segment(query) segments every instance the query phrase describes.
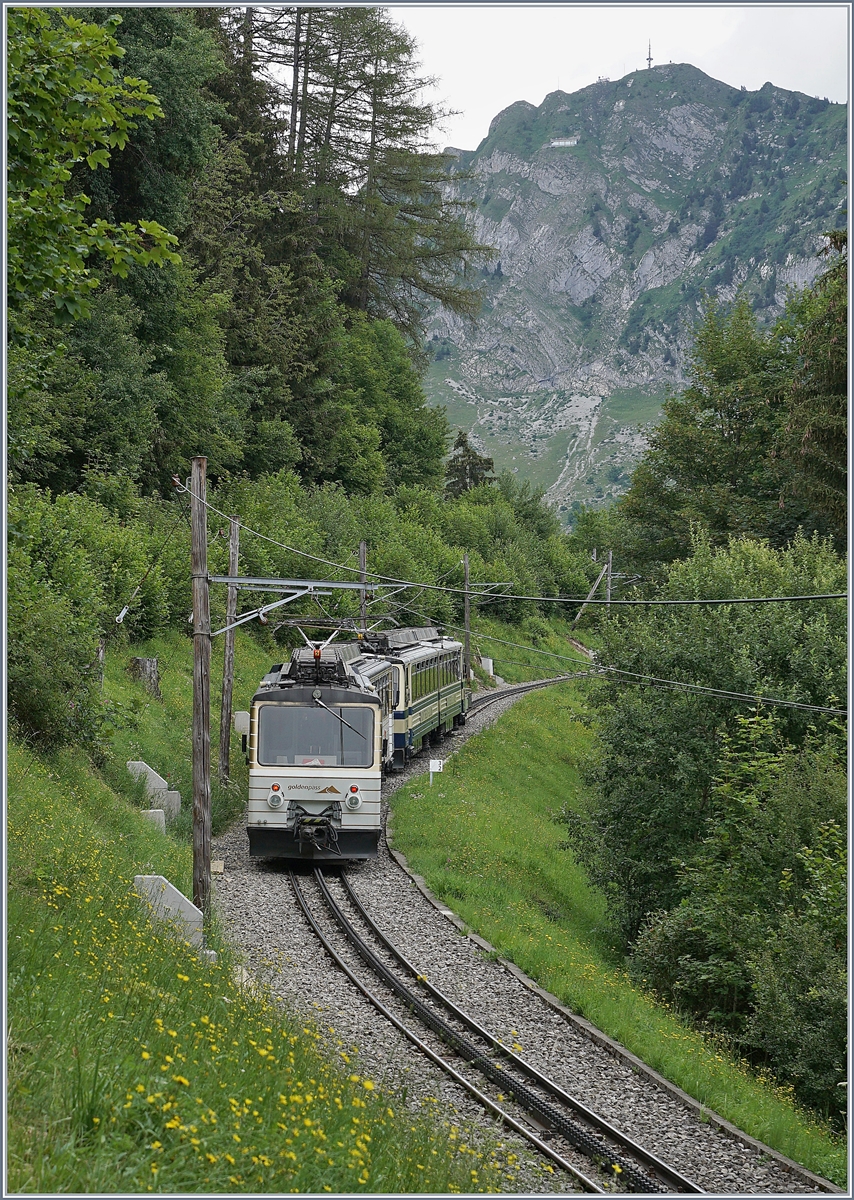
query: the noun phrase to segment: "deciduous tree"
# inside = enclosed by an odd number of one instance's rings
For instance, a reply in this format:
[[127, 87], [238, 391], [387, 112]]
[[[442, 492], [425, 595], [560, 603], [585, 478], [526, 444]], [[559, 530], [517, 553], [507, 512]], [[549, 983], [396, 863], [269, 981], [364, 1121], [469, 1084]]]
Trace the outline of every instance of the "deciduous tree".
[[[586, 817], [572, 820], [571, 844], [610, 899], [614, 921], [627, 942], [633, 939], [649, 911], [671, 908], [688, 890], [677, 866], [695, 852], [714, 809], [713, 782], [718, 772], [725, 734], [731, 734], [743, 706], [731, 700], [701, 696], [608, 672], [594, 695], [599, 749], [590, 765], [591, 803]], [[836, 600], [805, 603], [697, 606], [630, 611], [601, 625], [601, 661], [617, 671], [813, 705], [841, 707], [846, 691], [845, 602]], [[700, 598], [800, 594], [844, 590], [845, 567], [828, 542], [799, 535], [783, 551], [744, 537], [716, 550], [706, 534], [696, 534], [691, 557], [667, 568], [662, 598]], [[826, 730], [831, 718], [795, 708], [780, 708], [776, 721], [785, 742], [796, 746], [804, 743], [811, 727]]]
[[178, 240], [149, 215], [115, 224], [101, 217], [87, 222], [88, 195], [69, 186], [75, 166], [93, 171], [108, 166], [112, 150], [124, 148], [139, 116], [149, 121], [164, 114], [145, 80], [120, 76], [113, 62], [123, 54], [113, 35], [121, 19], [115, 16], [102, 27], [52, 9], [15, 8], [8, 13], [8, 237], [7, 260], [10, 302], [14, 310], [27, 300], [50, 296], [58, 311], [75, 318], [88, 312], [87, 298], [99, 282], [86, 263], [95, 253], [105, 260], [114, 274], [125, 276], [132, 264], [180, 262], [174, 248]]
[[808, 504], [825, 517], [841, 546], [845, 541], [847, 526], [847, 392], [848, 280], [847, 231], [838, 229], [829, 235], [825, 253], [831, 257], [831, 264], [815, 286], [792, 299], [784, 330], [791, 338], [797, 359], [786, 397], [786, 417], [777, 439], [777, 450], [791, 468], [785, 490], [787, 496]]

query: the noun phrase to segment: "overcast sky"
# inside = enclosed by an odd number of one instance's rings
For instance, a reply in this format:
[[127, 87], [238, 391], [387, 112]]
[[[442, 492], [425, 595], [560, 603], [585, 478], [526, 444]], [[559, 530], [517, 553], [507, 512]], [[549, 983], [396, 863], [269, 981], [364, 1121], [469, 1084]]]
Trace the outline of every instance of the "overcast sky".
[[539, 4], [454, 4], [389, 6], [388, 12], [417, 38], [425, 73], [438, 77], [438, 87], [430, 97], [460, 111], [437, 136], [438, 144], [473, 150], [486, 135], [492, 117], [518, 99], [539, 105], [546, 94], [559, 88], [570, 93], [595, 82], [600, 75], [614, 79], [646, 66], [647, 46], [651, 40], [653, 64], [689, 62], [716, 79], [755, 91], [767, 80], [779, 86], [844, 103], [848, 97], [849, 7], [841, 4], [741, 5]]

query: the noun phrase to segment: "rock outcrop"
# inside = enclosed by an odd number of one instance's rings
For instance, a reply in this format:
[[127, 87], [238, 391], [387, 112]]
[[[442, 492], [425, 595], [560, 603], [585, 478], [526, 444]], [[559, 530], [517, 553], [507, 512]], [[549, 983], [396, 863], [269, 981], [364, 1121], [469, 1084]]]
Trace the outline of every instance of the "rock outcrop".
[[685, 383], [695, 325], [706, 295], [731, 300], [741, 288], [750, 297], [762, 321], [773, 322], [781, 313], [788, 288], [809, 285], [821, 268], [822, 231], [840, 223], [846, 192], [846, 108], [766, 85], [758, 92], [738, 91], [689, 66], [671, 64], [593, 85], [575, 94], [551, 93], [539, 107], [519, 101], [498, 114], [476, 152], [454, 150], [453, 191], [472, 203], [471, 220], [480, 240], [495, 248], [495, 257], [483, 273], [483, 311], [475, 326], [441, 310], [432, 317], [428, 394], [502, 466], [533, 479], [567, 515], [575, 502], [606, 501], [624, 490], [645, 440], [638, 427], [655, 420], [663, 396]]

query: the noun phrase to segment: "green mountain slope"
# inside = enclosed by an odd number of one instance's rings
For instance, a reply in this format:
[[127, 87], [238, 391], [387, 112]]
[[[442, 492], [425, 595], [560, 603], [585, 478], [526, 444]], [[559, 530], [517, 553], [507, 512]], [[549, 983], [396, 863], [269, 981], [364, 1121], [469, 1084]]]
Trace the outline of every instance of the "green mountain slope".
[[846, 107], [767, 85], [752, 94], [718, 82], [692, 66], [671, 64], [597, 83], [572, 95], [554, 91], [538, 107], [519, 101], [498, 115], [477, 151], [453, 151], [471, 179], [457, 179], [454, 189], [474, 204], [471, 220], [478, 239], [496, 246], [496, 260], [483, 274], [483, 312], [475, 326], [442, 310], [434, 314], [427, 386], [431, 402], [446, 404], [453, 423], [472, 432], [476, 443], [503, 465], [545, 486], [556, 506], [568, 513], [573, 501], [607, 500], [623, 491], [645, 441], [637, 426], [655, 419], [663, 396], [684, 383], [694, 326], [705, 293], [727, 300], [744, 288], [764, 322], [781, 313], [788, 288], [808, 285], [820, 270], [821, 231], [842, 223], [846, 191]]

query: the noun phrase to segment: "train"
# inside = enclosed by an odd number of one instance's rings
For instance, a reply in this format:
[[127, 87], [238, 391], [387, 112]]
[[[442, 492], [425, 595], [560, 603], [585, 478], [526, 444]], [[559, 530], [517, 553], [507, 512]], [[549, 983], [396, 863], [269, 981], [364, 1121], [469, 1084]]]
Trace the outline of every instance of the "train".
[[414, 754], [465, 724], [472, 693], [465, 675], [463, 645], [430, 626], [364, 634], [353, 641], [307, 645], [294, 650], [288, 663], [273, 664], [254, 694], [249, 712], [234, 713], [234, 727], [242, 736], [249, 769], [247, 828], [250, 857], [317, 862], [366, 860], [378, 853], [381, 825], [381, 783], [384, 773], [402, 770]]

